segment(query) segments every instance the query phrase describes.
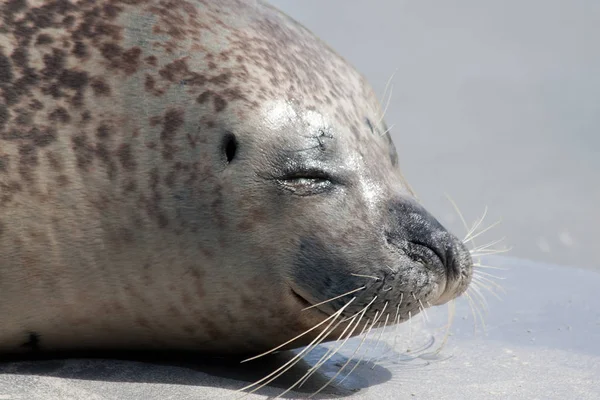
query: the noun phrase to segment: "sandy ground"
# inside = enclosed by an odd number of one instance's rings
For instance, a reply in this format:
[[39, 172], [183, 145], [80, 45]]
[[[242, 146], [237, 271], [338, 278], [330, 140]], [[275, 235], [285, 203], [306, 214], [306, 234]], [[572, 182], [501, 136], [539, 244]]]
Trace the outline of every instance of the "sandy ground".
[[570, 266], [580, 266], [600, 270], [600, 176], [600, 2], [593, 0], [519, 0], [491, 1], [469, 0], [445, 1], [271, 0], [273, 4], [298, 20], [322, 38], [366, 75], [381, 98], [387, 80], [395, 71], [393, 92], [386, 116], [407, 177], [427, 207], [457, 233], [465, 232], [444, 193], [451, 194], [471, 222], [489, 206], [489, 223], [501, 218], [504, 223], [490, 233], [489, 241], [505, 236], [514, 256]]

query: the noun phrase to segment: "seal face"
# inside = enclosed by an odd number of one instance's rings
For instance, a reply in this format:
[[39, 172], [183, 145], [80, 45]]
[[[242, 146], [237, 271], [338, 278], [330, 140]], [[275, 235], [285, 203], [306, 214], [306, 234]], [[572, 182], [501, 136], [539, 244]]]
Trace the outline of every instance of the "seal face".
[[[221, 353], [254, 353], [271, 348], [315, 327], [328, 315], [362, 316], [367, 320], [393, 313], [390, 323], [403, 321], [424, 306], [441, 304], [463, 293], [471, 279], [472, 261], [463, 244], [439, 224], [415, 199], [399, 169], [397, 155], [382, 117], [382, 110], [368, 83], [349, 64], [303, 27], [267, 4], [252, 1], [150, 0], [43, 1], [9, 0], [2, 5], [0, 36], [0, 208], [0, 352], [102, 348], [179, 348]], [[320, 327], [292, 344], [300, 347], [324, 329]]]

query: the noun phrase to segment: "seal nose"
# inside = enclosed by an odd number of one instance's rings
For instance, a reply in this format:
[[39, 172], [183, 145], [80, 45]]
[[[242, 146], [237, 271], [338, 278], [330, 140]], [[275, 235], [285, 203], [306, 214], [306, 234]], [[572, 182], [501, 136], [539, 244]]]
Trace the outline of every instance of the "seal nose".
[[459, 239], [442, 226], [440, 222], [413, 198], [401, 198], [393, 201], [388, 207], [389, 215], [389, 223], [386, 238], [389, 242], [400, 248], [409, 256], [424, 262], [428, 267], [442, 266], [446, 274], [447, 285], [453, 286], [450, 283], [464, 280], [463, 277], [470, 277], [472, 265], [469, 251]]

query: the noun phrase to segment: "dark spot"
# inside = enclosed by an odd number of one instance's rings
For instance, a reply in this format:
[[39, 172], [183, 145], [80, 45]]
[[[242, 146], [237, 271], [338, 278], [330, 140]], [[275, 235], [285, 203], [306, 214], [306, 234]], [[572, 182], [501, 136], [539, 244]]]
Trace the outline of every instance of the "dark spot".
[[101, 124], [97, 129], [96, 136], [100, 139], [107, 139], [111, 134], [111, 132], [110, 127], [105, 124]]
[[106, 82], [101, 78], [93, 78], [90, 85], [91, 86], [93, 90], [95, 95], [100, 96], [106, 96], [110, 94], [110, 88]]
[[145, 58], [145, 59], [148, 64], [152, 66], [156, 66], [158, 60], [156, 56], [152, 55]]
[[17, 113], [17, 117], [15, 119], [15, 123], [19, 125], [30, 125], [32, 122], [32, 113], [22, 109], [16, 109], [15, 112]]
[[88, 54], [87, 50], [87, 46], [81, 41], [76, 41], [73, 49], [72, 52], [76, 57], [81, 58], [85, 58]]
[[0, 223], [0, 236], [2, 236], [5, 231], [5, 226], [3, 222], [1, 220]]
[[82, 121], [84, 124], [90, 121], [91, 119], [91, 113], [88, 111], [84, 111], [83, 113], [82, 111], [81, 117]]
[[5, 126], [9, 119], [9, 114], [8, 110], [5, 105], [0, 104], [0, 131], [4, 129]]
[[127, 170], [134, 170], [136, 166], [136, 162], [134, 158], [133, 153], [131, 149], [131, 145], [127, 143], [120, 145], [117, 153], [122, 166]]
[[29, 56], [28, 51], [26, 47], [20, 47], [15, 49], [11, 55], [11, 59], [15, 64], [16, 65], [22, 69], [26, 69], [28, 66], [28, 58]]
[[44, 55], [43, 60], [45, 68], [41, 72], [43, 77], [46, 79], [50, 79], [59, 74], [63, 70], [65, 65], [66, 55], [64, 51], [54, 48], [51, 54]]
[[42, 45], [40, 46], [51, 44], [55, 41], [54, 40], [50, 35], [46, 34], [41, 34], [37, 37], [36, 44], [37, 45]]
[[122, 9], [119, 7], [112, 4], [105, 4], [103, 8], [104, 13], [107, 18], [112, 19], [117, 18], [118, 14]]
[[55, 141], [57, 135], [55, 129], [47, 127], [35, 127], [31, 129], [29, 134], [33, 140], [34, 145], [41, 147], [45, 147]]
[[365, 122], [369, 128], [372, 134], [374, 134], [375, 133], [374, 128], [369, 118], [365, 118]]
[[57, 183], [59, 187], [63, 187], [67, 186], [70, 182], [69, 178], [65, 175], [59, 175], [57, 178]]
[[63, 166], [62, 162], [60, 158], [55, 152], [50, 151], [48, 152], [47, 152], [46, 156], [51, 167], [54, 171], [62, 171], [63, 167]]
[[172, 159], [175, 148], [172, 142], [175, 138], [178, 130], [183, 125], [184, 121], [184, 114], [183, 110], [170, 109], [166, 112], [163, 125], [163, 129], [161, 132], [161, 140], [163, 143], [163, 156], [167, 159]]
[[226, 108], [227, 104], [226, 100], [221, 97], [222, 96], [216, 95], [213, 98], [213, 100], [214, 108], [216, 112], [220, 112], [224, 110]]
[[5, 83], [9, 83], [13, 80], [13, 76], [11, 63], [9, 59], [5, 55], [0, 52], [0, 84]]
[[203, 104], [209, 99], [212, 94], [213, 93], [209, 90], [205, 91], [197, 97], [197, 101], [199, 104]]
[[32, 110], [42, 110], [44, 107], [43, 103], [40, 101], [36, 99], [33, 99], [29, 105]]
[[225, 85], [230, 82], [231, 74], [227, 72], [216, 76], [210, 79], [210, 82], [217, 85]]
[[232, 132], [228, 132], [223, 139], [222, 147], [226, 162], [229, 163], [233, 160], [236, 154], [238, 145], [236, 137]]
[[90, 145], [86, 136], [82, 134], [72, 136], [72, 141], [73, 149], [75, 153], [78, 167], [84, 169], [88, 167], [92, 163], [94, 154], [94, 148]]
[[131, 74], [137, 71], [139, 64], [140, 60], [140, 56], [142, 52], [139, 47], [134, 47], [124, 52], [122, 57], [123, 63], [123, 69], [127, 74]]
[[22, 347], [31, 349], [33, 351], [39, 351], [40, 349], [40, 336], [38, 333], [34, 332], [28, 332], [27, 336], [28, 340], [20, 346]]
[[53, 122], [67, 123], [70, 122], [70, 116], [67, 111], [64, 107], [58, 107], [48, 115], [49, 120]]
[[0, 172], [4, 173], [7, 172], [9, 165], [9, 155], [0, 155]]
[[77, 90], [83, 88], [88, 82], [88, 76], [87, 72], [83, 71], [69, 70], [64, 70], [59, 78], [59, 82], [63, 85], [71, 89]]

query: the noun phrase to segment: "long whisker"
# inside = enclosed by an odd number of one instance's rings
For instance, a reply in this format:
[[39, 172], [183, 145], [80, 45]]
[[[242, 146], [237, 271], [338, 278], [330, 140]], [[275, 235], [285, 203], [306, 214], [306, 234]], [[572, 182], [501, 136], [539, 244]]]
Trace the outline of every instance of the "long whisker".
[[[379, 335], [374, 347], [373, 348], [373, 352], [375, 352], [381, 340], [384, 331], [388, 321], [389, 313], [388, 313], [384, 322], [384, 326]], [[380, 315], [381, 316], [383, 315], [388, 304], [388, 301], [386, 301]], [[371, 362], [375, 357], [375, 354], [374, 356], [367, 362]], [[378, 330], [381, 325], [380, 321], [378, 328]]]
[[463, 242], [465, 242], [467, 238], [477, 230], [485, 218], [487, 214], [488, 210], [488, 208], [489, 207], [485, 206], [483, 214], [474, 224], [471, 229], [469, 229], [465, 237], [465, 239], [463, 239]]
[[366, 286], [362, 286], [362, 287], [355, 289], [340, 295], [332, 298], [310, 306], [304, 308], [300, 311], [303, 311], [322, 305], [348, 295], [357, 292], [366, 288]]
[[337, 340], [338, 341], [344, 336], [349, 328], [353, 326], [351, 330], [340, 345], [334, 351], [328, 350], [319, 360], [316, 364], [312, 367], [299, 379], [292, 385], [287, 389], [279, 395], [281, 397], [290, 391], [298, 385], [301, 386], [326, 362], [332, 357], [344, 346], [347, 341], [352, 335], [354, 331], [360, 322], [360, 317], [355, 325], [354, 321], [359, 315], [355, 315], [350, 324], [348, 324], [344, 330], [340, 335]]
[[358, 351], [364, 342], [365, 340], [369, 335], [373, 327], [377, 322], [379, 318], [378, 317], [378, 313], [377, 311], [373, 321], [370, 326], [365, 336], [361, 342], [359, 346], [352, 355], [331, 379], [315, 392], [308, 397], [311, 398], [317, 394], [321, 391], [337, 378], [342, 371], [346, 368], [349, 363], [353, 358], [354, 354]]
[[[250, 394], [265, 386], [280, 376], [295, 365], [303, 356], [311, 351], [332, 332], [329, 329], [343, 311], [355, 298], [354, 298], [332, 315], [336, 316], [323, 331], [305, 348], [294, 357], [283, 365], [268, 375], [253, 383], [239, 390], [240, 391], [245, 391], [255, 386], [255, 388], [244, 395]], [[261, 356], [259, 356], [251, 358], [252, 360]], [[243, 362], [250, 360], [251, 359], [245, 360]]]
[[395, 124], [393, 124], [389, 126], [384, 132], [380, 134], [380, 136], [384, 136], [394, 128]]
[[458, 207], [455, 201], [446, 193], [445, 195], [450, 202], [457, 213], [464, 226], [466, 231], [468, 232], [470, 230], [468, 225], [462, 213]]
[[506, 237], [502, 237], [502, 238], [496, 240], [484, 245], [478, 246], [471, 250], [475, 252], [485, 250], [491, 247], [500, 243], [506, 239]]
[[360, 274], [351, 273], [350, 275], [358, 277], [368, 278], [373, 279], [380, 282], [381, 278], [375, 276]]
[[486, 269], [490, 269], [506, 271], [507, 269], [508, 268], [493, 266], [486, 265], [479, 263], [474, 263], [473, 266], [478, 269], [482, 268]]
[[484, 233], [488, 231], [502, 222], [502, 220], [500, 219], [492, 224], [486, 228], [481, 230], [475, 234], [469, 236], [464, 239], [463, 242], [467, 242], [471, 241]]
[[498, 254], [508, 252], [512, 250], [512, 246], [504, 249], [492, 249], [480, 251], [472, 251], [470, 252], [472, 257], [483, 256]]
[[290, 343], [307, 334], [319, 327], [329, 320], [333, 318], [335, 320], [347, 306], [348, 306], [357, 298], [352, 298], [350, 301], [336, 312], [319, 323], [313, 327], [298, 335], [284, 343], [272, 349], [260, 354], [246, 359], [240, 362], [243, 363], [259, 358], [272, 353], [277, 350], [282, 348]]
[[485, 289], [498, 300], [502, 301], [502, 300], [494, 291], [491, 286], [487, 285], [486, 283], [481, 281], [480, 278], [473, 276], [473, 282], [477, 284], [477, 286], [480, 286]]
[[479, 269], [475, 269], [474, 273], [478, 275], [481, 275], [489, 277], [495, 279], [501, 280], [505, 280], [506, 279], [505, 277], [501, 277], [493, 274], [482, 271]]

